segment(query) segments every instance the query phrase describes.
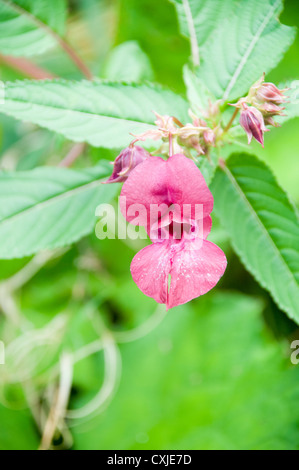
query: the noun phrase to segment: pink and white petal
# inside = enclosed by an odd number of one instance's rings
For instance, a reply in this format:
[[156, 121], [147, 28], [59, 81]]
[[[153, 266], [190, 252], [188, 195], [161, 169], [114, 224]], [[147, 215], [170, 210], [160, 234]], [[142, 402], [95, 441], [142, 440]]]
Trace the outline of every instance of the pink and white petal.
[[169, 242], [165, 241], [161, 243], [155, 243], [142, 249], [141, 251], [136, 254], [131, 263], [131, 272], [133, 280], [144, 294], [154, 299], [159, 303], [167, 303], [168, 295], [168, 277], [170, 272], [171, 266]]
[[194, 241], [188, 241], [184, 243], [184, 248], [177, 252], [173, 258], [173, 264], [170, 272], [171, 276], [171, 281], [167, 305], [168, 309], [185, 303], [193, 299], [206, 293], [216, 285], [224, 273], [227, 263], [225, 255], [221, 249], [216, 245], [206, 240], [195, 239]]
[[[168, 168], [167, 176], [167, 180], [169, 191], [169, 196], [172, 202], [181, 206], [186, 205], [191, 205], [191, 218], [194, 219], [204, 218], [212, 212], [213, 206], [213, 197], [208, 187], [202, 174], [194, 162], [182, 154], [176, 154], [168, 159], [166, 163]], [[195, 204], [202, 205], [202, 214], [197, 215], [195, 209]]]

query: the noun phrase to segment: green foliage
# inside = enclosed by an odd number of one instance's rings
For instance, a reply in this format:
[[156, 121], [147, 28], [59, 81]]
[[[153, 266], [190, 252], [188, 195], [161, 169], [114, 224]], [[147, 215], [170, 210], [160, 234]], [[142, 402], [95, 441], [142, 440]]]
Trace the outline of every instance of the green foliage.
[[119, 148], [127, 146], [132, 138], [129, 133], [135, 134], [142, 133], [152, 125], [155, 119], [152, 110], [162, 114], [173, 114], [184, 120], [187, 115], [188, 104], [183, 98], [170, 91], [151, 84], [138, 85], [104, 81], [86, 82], [88, 81], [75, 82], [60, 80], [47, 81], [30, 81], [10, 83], [5, 84], [5, 101], [0, 110], [6, 114], [22, 120], [31, 122], [62, 134], [68, 139], [78, 142], [87, 142], [94, 146], [109, 148]]
[[[297, 213], [280, 184], [298, 201], [298, 121], [298, 80], [291, 79], [298, 71], [299, 38], [281, 63], [266, 79], [290, 87], [286, 115], [276, 118], [283, 126], [265, 134], [265, 149], [252, 142], [253, 152], [266, 162], [278, 177], [279, 185], [268, 167], [251, 154], [230, 154], [248, 145], [236, 126], [218, 137], [218, 148], [195, 158], [215, 198], [213, 226], [209, 239], [223, 249], [229, 262], [225, 275], [214, 291], [168, 313], [140, 291], [130, 276], [130, 263], [136, 252], [147, 244], [148, 240], [98, 240], [94, 234], [96, 206], [114, 199], [121, 185], [101, 185], [113, 170], [107, 163], [138, 134], [151, 128], [155, 119], [152, 111], [176, 117], [184, 123], [189, 122], [188, 108], [203, 117], [202, 110], [219, 98], [220, 116], [206, 119], [209, 125], [225, 127], [234, 111], [226, 103], [246, 93], [254, 81], [277, 65], [294, 38], [295, 28], [279, 24], [282, 0], [109, 0], [76, 0], [69, 3], [67, 44], [57, 47], [65, 29], [67, 0], [0, 0], [0, 80], [0, 108], [0, 340], [5, 342], [6, 364], [0, 366], [0, 449], [38, 449], [48, 416], [55, 406], [59, 387], [71, 397], [62, 409], [46, 447], [85, 449], [298, 449], [298, 367], [291, 367], [288, 340], [298, 338], [299, 272], [299, 227]], [[74, 170], [56, 167], [71, 148], [67, 139], [90, 144], [73, 164]], [[281, 22], [288, 24], [298, 23], [298, 1], [288, 0]], [[19, 80], [24, 76], [35, 76], [36, 70], [43, 76], [45, 70], [60, 78], [44, 81]], [[82, 81], [82, 60], [97, 75], [93, 82]], [[94, 405], [83, 420], [65, 411], [88, 406]], [[60, 369], [63, 357], [70, 358], [69, 370]], [[190, 48], [186, 38], [190, 39], [193, 64], [186, 65]], [[227, 160], [224, 169], [219, 168], [219, 157]], [[189, 102], [176, 93], [184, 93], [184, 82]], [[65, 379], [71, 371], [74, 379], [68, 385]], [[168, 88], [145, 82], [154, 79]], [[239, 255], [245, 267], [239, 261], [233, 251]]]
[[153, 77], [153, 72], [152, 67], [147, 55], [142, 50], [137, 41], [127, 41], [117, 46], [111, 53], [105, 68], [105, 75], [108, 79], [117, 81], [138, 82], [144, 80], [151, 80]]
[[63, 36], [66, 17], [66, 0], [53, 0], [49, 1], [41, 0], [0, 0], [0, 52], [4, 54], [27, 57], [44, 53], [46, 51], [57, 44], [55, 38], [49, 34], [49, 29]]
[[141, 340], [125, 345], [121, 348], [123, 359], [123, 372], [120, 388], [106, 412], [87, 423], [74, 428], [75, 449], [269, 449], [297, 449], [299, 435], [298, 430], [299, 413], [296, 405], [298, 398], [298, 369], [289, 369], [288, 360], [283, 359], [280, 346], [273, 343], [261, 323], [260, 316], [262, 305], [255, 299], [242, 295], [223, 293], [203, 297], [192, 305], [182, 306], [170, 312], [159, 328]]
[[194, 72], [192, 72], [188, 66], [185, 66], [183, 70], [183, 76], [187, 91], [187, 96], [192, 108], [195, 112], [199, 110], [199, 111], [207, 108], [210, 102], [214, 102], [215, 98], [209, 90]]
[[[219, 1], [209, 1], [203, 0], [190, 2], [186, 0], [178, 2], [178, 10], [185, 35], [188, 23], [194, 61], [196, 66], [200, 64], [197, 73], [200, 78], [217, 98], [222, 98], [226, 100], [233, 100], [246, 93], [251, 84], [261, 76], [261, 72], [268, 72], [275, 67], [294, 40], [295, 34], [294, 28], [281, 25], [277, 19], [282, 9], [282, 0], [268, 0], [261, 2], [257, 0], [241, 0], [240, 2], [224, 1], [219, 8]], [[188, 4], [190, 9], [190, 14], [185, 13]], [[205, 29], [209, 29], [210, 33], [205, 36]], [[199, 59], [194, 58], [198, 54]]]
[[93, 168], [79, 171], [64, 169], [44, 167], [27, 172], [9, 172], [0, 174], [0, 198], [1, 202], [0, 231], [0, 258], [5, 259], [17, 258], [27, 256], [45, 249], [51, 249], [71, 244], [91, 232], [95, 225], [95, 210], [98, 204], [108, 202], [115, 194], [118, 188], [112, 185], [102, 185], [103, 178], [107, 177], [110, 172], [108, 166], [103, 163]]
[[274, 299], [283, 310], [299, 324], [299, 254], [298, 249], [299, 229], [298, 216], [283, 190], [279, 187], [268, 167], [252, 155], [244, 154], [234, 154], [226, 163], [225, 170], [218, 169], [211, 188], [215, 199], [215, 207], [216, 213], [229, 234], [234, 248], [247, 268], [261, 284], [265, 288], [269, 290]]
[[118, 21], [116, 25], [116, 44], [134, 40], [138, 42], [142, 49], [149, 57], [155, 73], [155, 77], [158, 82], [179, 92], [182, 92], [184, 88], [181, 73], [182, 65], [188, 60], [189, 46], [187, 41], [178, 34], [177, 16], [173, 5], [167, 0], [163, 0], [158, 2], [151, 0], [120, 0], [119, 3]]
[[17, 410], [11, 410], [0, 405], [1, 426], [0, 429], [0, 450], [37, 450], [39, 443], [39, 437], [33, 421], [29, 411]]
[[207, 42], [214, 33], [215, 29], [220, 25], [223, 19], [231, 8], [233, 3], [229, 0], [170, 0], [176, 7], [181, 33], [197, 45], [195, 47], [198, 51], [198, 58], [199, 56], [199, 49], [203, 44]]
[[282, 89], [287, 88], [286, 94], [288, 98], [287, 102], [284, 104], [285, 108], [283, 116], [277, 116], [276, 121], [281, 124], [285, 123], [287, 120], [292, 119], [299, 116], [299, 80], [293, 80], [279, 85], [279, 88]]

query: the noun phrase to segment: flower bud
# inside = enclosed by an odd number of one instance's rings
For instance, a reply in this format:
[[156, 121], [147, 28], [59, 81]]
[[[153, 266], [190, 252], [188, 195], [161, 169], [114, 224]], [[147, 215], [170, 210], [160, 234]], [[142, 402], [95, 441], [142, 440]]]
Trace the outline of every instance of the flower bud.
[[152, 155], [140, 146], [131, 145], [123, 150], [118, 156], [112, 164], [114, 165], [112, 174], [108, 180], [104, 183], [117, 183], [124, 182], [128, 177], [131, 171], [139, 164]]
[[274, 127], [281, 127], [280, 124], [274, 121], [273, 117], [269, 116], [268, 118], [267, 115], [264, 119], [265, 126], [266, 125], [270, 125]]
[[247, 134], [248, 138], [248, 143], [249, 145], [253, 137], [264, 147], [263, 137], [263, 133], [269, 130], [265, 126], [263, 116], [259, 110], [252, 106], [248, 106], [243, 103], [242, 108], [240, 119], [240, 124], [243, 128]]
[[282, 112], [285, 108], [284, 107], [282, 108], [277, 105], [273, 103], [269, 103], [265, 102], [259, 108], [259, 109], [265, 117], [266, 116], [284, 115], [284, 113]]
[[262, 83], [256, 91], [256, 99], [261, 102], [271, 102], [277, 105], [284, 103], [286, 101], [286, 97], [283, 94], [285, 90], [279, 90], [273, 83], [269, 83], [265, 82], [266, 83]]

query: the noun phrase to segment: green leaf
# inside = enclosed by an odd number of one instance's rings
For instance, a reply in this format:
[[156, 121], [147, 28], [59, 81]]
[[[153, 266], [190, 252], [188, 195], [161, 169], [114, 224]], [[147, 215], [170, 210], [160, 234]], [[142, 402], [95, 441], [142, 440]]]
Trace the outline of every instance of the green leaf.
[[105, 68], [105, 77], [110, 80], [121, 81], [128, 81], [138, 82], [144, 80], [151, 80], [153, 77], [153, 72], [151, 64], [148, 57], [140, 47], [137, 41], [127, 41], [117, 46], [111, 53]]
[[[219, 1], [198, 0], [174, 0], [178, 5], [178, 9], [181, 25], [185, 34], [188, 23], [193, 55], [196, 48], [200, 57], [200, 66], [197, 72], [199, 77], [217, 98], [222, 98], [226, 100], [233, 100], [246, 93], [251, 85], [265, 72], [269, 72], [281, 59], [283, 55], [293, 42], [295, 35], [295, 28], [279, 24], [278, 18], [282, 9], [282, 0], [246, 0], [222, 2], [219, 8]], [[205, 33], [209, 28], [209, 33], [205, 37]], [[194, 59], [194, 64], [198, 65]]]
[[262, 306], [255, 298], [233, 293], [218, 293], [214, 292], [191, 303], [172, 310], [155, 331], [137, 341], [122, 345], [123, 371], [119, 390], [105, 412], [72, 429], [75, 440], [74, 449], [182, 449], [240, 449], [296, 449], [299, 437], [298, 383], [299, 373], [298, 367], [291, 368], [289, 359], [283, 354], [281, 345], [275, 343], [263, 326], [261, 318]]
[[216, 26], [225, 16], [229, 10], [231, 0], [170, 0], [175, 6], [177, 11], [181, 33], [186, 37], [190, 39], [192, 51], [193, 62], [196, 67], [200, 62], [200, 46], [207, 42], [210, 36], [213, 32]]
[[284, 112], [285, 116], [277, 116], [274, 120], [281, 124], [282, 124], [291, 119], [299, 116], [299, 80], [292, 80], [279, 85], [278, 87], [279, 89], [290, 88], [285, 93], [288, 98], [288, 102], [284, 104], [285, 108]]
[[214, 178], [211, 189], [215, 199], [215, 210], [218, 217], [230, 236], [233, 246], [246, 267], [263, 287], [269, 291], [279, 306], [283, 310], [299, 324], [299, 252], [298, 248], [299, 234], [299, 223], [294, 209], [283, 190], [279, 187], [269, 168], [255, 157], [247, 154], [233, 154], [226, 163], [225, 171], [218, 169]]
[[182, 98], [173, 92], [151, 84], [138, 85], [104, 81], [90, 82], [86, 81], [76, 82], [61, 80], [47, 81], [26, 81], [10, 82], [5, 84], [5, 99], [4, 104], [0, 106], [2, 112], [18, 119], [31, 122], [62, 134], [68, 139], [78, 142], [87, 142], [94, 146], [109, 148], [118, 148], [127, 146], [133, 138], [130, 134], [139, 134], [151, 128], [155, 119], [153, 111], [163, 114], [174, 115], [183, 121], [187, 119], [188, 103]]
[[78, 171], [60, 168], [42, 167], [26, 172], [4, 172], [0, 174], [0, 258], [9, 259], [27, 256], [45, 249], [51, 249], [71, 244], [93, 231], [96, 222], [95, 211], [98, 204], [108, 202], [115, 194], [118, 189], [117, 185], [102, 185], [101, 181], [111, 173], [109, 162], [103, 162], [92, 169]]
[[28, 411], [19, 410], [17, 411], [6, 408], [0, 405], [0, 419], [2, 424], [0, 428], [0, 450], [37, 450], [40, 442], [40, 437], [33, 419]]
[[57, 44], [57, 40], [53, 37], [51, 31], [63, 36], [66, 17], [66, 0], [53, 0], [49, 1], [39, 0], [0, 0], [0, 53], [15, 56], [31, 56], [41, 54]]
[[199, 112], [207, 108], [210, 102], [214, 102], [215, 98], [214, 96], [196, 74], [192, 72], [188, 66], [184, 66], [183, 71], [183, 76], [184, 80], [187, 90], [187, 96], [193, 110]]

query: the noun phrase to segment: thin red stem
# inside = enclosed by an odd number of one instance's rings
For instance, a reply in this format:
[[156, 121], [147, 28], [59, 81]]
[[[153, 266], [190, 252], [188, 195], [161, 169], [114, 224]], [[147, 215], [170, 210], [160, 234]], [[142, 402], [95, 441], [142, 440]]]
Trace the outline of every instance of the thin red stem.
[[35, 79], [51, 79], [55, 78], [55, 75], [44, 69], [36, 65], [27, 59], [23, 58], [18, 58], [11, 56], [0, 55], [0, 63], [3, 63], [16, 70], [19, 71], [25, 75]]
[[60, 162], [58, 166], [61, 167], [65, 167], [67, 168], [71, 166], [80, 156], [83, 152], [87, 144], [83, 143], [76, 143], [71, 149], [64, 159]]

